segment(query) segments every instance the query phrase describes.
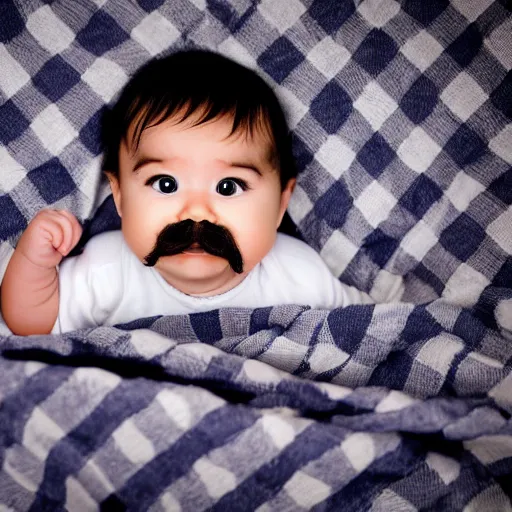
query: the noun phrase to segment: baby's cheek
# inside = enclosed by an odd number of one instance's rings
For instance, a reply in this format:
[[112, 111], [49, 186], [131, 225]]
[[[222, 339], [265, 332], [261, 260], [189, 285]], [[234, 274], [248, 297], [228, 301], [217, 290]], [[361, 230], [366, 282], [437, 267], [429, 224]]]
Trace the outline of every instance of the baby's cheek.
[[141, 212], [132, 212], [122, 217], [122, 228], [124, 237], [129, 246], [136, 256], [141, 260], [145, 258], [150, 253], [154, 246], [158, 234], [158, 230], [152, 218], [142, 215]]
[[244, 271], [251, 271], [268, 253], [274, 244], [276, 237], [276, 231], [267, 229], [259, 229], [257, 230], [245, 231], [237, 241], [244, 261]]

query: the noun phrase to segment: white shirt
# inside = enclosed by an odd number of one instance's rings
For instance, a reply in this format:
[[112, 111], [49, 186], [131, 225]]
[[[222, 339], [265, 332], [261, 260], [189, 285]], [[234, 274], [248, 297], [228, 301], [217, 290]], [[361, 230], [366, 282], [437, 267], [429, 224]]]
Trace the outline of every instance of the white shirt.
[[375, 302], [365, 293], [341, 283], [335, 278], [319, 255], [305, 243], [289, 236], [279, 233], [273, 247], [261, 262], [234, 288], [222, 294], [209, 297], [197, 297], [184, 294], [167, 283], [154, 268], [143, 265], [128, 247], [120, 231], [112, 231], [96, 236], [88, 242], [82, 254], [63, 261], [59, 268], [59, 314], [52, 333], [67, 332], [81, 328], [126, 323], [137, 319], [161, 315], [178, 315], [229, 307], [242, 307], [253, 308], [287, 304], [309, 305], [314, 308], [331, 309], [352, 304]]

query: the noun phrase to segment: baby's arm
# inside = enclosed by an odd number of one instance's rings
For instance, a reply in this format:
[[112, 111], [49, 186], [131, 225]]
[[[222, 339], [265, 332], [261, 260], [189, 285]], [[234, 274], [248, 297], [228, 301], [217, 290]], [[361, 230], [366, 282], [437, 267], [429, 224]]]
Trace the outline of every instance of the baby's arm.
[[69, 253], [79, 241], [82, 231], [80, 224], [72, 214], [63, 210], [43, 210], [37, 214], [21, 237], [8, 265], [1, 286], [1, 305], [2, 315], [7, 325], [13, 333], [20, 335], [41, 334], [50, 333], [58, 315], [59, 307], [59, 288], [57, 266], [65, 255]]

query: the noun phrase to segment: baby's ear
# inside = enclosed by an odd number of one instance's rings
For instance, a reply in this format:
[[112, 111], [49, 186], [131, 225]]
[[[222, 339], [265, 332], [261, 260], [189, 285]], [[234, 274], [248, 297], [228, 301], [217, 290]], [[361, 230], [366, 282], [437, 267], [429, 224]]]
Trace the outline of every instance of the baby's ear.
[[121, 200], [121, 195], [119, 179], [116, 175], [109, 171], [105, 171], [105, 174], [108, 178], [113, 197], [117, 212], [120, 217], [122, 217]]
[[277, 226], [279, 227], [287, 208], [292, 194], [296, 184], [296, 178], [291, 178], [287, 183], [284, 188], [281, 194], [281, 201], [279, 215], [278, 222]]

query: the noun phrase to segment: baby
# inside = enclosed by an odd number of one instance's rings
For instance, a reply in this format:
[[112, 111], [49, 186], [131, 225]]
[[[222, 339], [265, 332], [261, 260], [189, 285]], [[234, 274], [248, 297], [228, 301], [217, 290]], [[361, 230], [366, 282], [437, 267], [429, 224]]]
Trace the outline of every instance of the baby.
[[141, 68], [125, 87], [103, 126], [104, 166], [123, 229], [93, 237], [79, 256], [62, 260], [79, 241], [82, 230], [76, 218], [67, 211], [44, 210], [36, 215], [20, 239], [7, 268], [1, 289], [2, 315], [12, 332], [22, 335], [65, 332], [81, 328], [120, 324], [148, 316], [186, 314], [226, 307], [261, 307], [291, 303], [330, 309], [355, 303], [373, 303], [369, 296], [336, 280], [318, 254], [303, 242], [277, 232], [297, 179], [285, 117], [274, 92], [256, 73], [224, 57], [206, 50], [182, 51], [150, 62]]

